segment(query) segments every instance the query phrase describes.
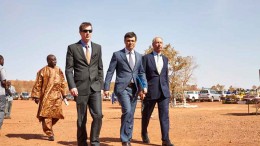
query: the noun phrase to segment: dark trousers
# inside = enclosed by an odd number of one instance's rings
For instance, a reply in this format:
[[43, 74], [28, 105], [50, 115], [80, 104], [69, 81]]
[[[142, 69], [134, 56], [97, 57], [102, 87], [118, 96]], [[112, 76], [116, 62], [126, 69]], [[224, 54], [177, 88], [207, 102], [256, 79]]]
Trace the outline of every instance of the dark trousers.
[[89, 108], [91, 116], [93, 120], [91, 126], [90, 136], [90, 140], [91, 146], [99, 146], [100, 144], [100, 142], [99, 137], [102, 124], [102, 117], [103, 119], [102, 110], [102, 105], [101, 92], [96, 92], [92, 90], [90, 94], [87, 96], [78, 96], [77, 99], [77, 115], [78, 113], [77, 120], [77, 138], [78, 146], [87, 146], [87, 134], [86, 130], [87, 114], [87, 108]]
[[162, 138], [160, 138], [164, 141], [168, 141], [169, 139], [169, 98], [166, 98], [162, 97], [158, 99], [147, 99], [145, 98], [144, 102], [143, 100], [142, 119], [142, 128], [141, 133], [144, 137], [148, 134], [147, 129], [147, 128], [149, 124], [150, 118], [157, 102], [158, 106], [158, 110], [160, 123], [161, 131]]

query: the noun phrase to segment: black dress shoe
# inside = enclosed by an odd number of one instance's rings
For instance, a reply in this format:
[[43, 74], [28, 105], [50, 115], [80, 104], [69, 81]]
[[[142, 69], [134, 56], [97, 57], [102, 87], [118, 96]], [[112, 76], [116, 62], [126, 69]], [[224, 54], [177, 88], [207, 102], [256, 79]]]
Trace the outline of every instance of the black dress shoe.
[[169, 139], [168, 141], [164, 141], [162, 142], [162, 146], [173, 146], [175, 145], [171, 143]]
[[142, 136], [142, 139], [143, 143], [149, 144], [150, 143], [150, 139], [149, 139], [148, 135], [144, 135], [146, 136]]
[[122, 146], [131, 146], [131, 143], [129, 142], [122, 142]]
[[49, 141], [54, 141], [54, 136], [51, 136], [49, 137], [48, 138]]

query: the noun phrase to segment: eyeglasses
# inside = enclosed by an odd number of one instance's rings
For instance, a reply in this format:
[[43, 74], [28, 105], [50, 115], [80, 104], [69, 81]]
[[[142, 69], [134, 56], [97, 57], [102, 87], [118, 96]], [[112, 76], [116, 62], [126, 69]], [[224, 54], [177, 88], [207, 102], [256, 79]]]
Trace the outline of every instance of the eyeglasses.
[[88, 33], [86, 32], [92, 33], [92, 30], [82, 30], [81, 32]]

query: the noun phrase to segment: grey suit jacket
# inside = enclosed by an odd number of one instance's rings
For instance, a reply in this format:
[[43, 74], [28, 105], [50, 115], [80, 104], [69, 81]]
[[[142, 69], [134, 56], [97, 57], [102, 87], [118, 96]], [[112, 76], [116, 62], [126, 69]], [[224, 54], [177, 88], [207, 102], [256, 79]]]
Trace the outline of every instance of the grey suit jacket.
[[147, 83], [144, 71], [142, 64], [142, 55], [138, 53], [135, 50], [135, 65], [133, 71], [131, 69], [129, 64], [125, 53], [125, 49], [122, 49], [122, 50], [115, 52], [114, 52], [112, 57], [110, 63], [106, 76], [104, 86], [104, 90], [106, 91], [110, 90], [110, 83], [114, 73], [115, 70], [116, 72], [116, 77], [114, 90], [116, 94], [118, 94], [125, 90], [128, 85], [131, 81], [132, 77], [133, 79], [137, 89], [139, 88], [138, 86], [139, 84], [137, 80], [137, 77], [140, 77], [145, 83], [147, 86]]
[[69, 89], [76, 88], [78, 89], [79, 96], [86, 95], [88, 95], [90, 87], [95, 91], [101, 91], [101, 90], [103, 86], [103, 68], [102, 57], [101, 46], [98, 44], [91, 42], [92, 49], [91, 58], [90, 64], [88, 64], [80, 41], [76, 43], [69, 45], [67, 50], [66, 61], [66, 65], [65, 72], [68, 83]]

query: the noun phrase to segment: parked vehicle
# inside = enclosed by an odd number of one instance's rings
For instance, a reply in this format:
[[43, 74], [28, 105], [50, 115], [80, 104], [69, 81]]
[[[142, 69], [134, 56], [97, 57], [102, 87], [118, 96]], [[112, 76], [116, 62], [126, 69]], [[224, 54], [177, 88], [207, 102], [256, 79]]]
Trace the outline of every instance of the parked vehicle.
[[19, 98], [19, 96], [17, 92], [13, 93], [12, 97], [13, 95], [13, 100], [18, 100]]
[[29, 100], [29, 96], [30, 97], [28, 92], [23, 92], [20, 94], [20, 98], [23, 100]]
[[220, 93], [219, 95], [215, 90], [208, 89], [204, 89], [200, 91], [199, 96], [199, 100], [202, 101], [206, 101], [204, 100], [209, 101], [211, 101], [212, 102], [216, 100], [219, 101], [221, 101]]
[[199, 91], [184, 91], [184, 96], [188, 102], [189, 101], [196, 102], [194, 101], [199, 100]]
[[227, 91], [217, 91], [216, 90], [217, 94], [219, 94], [221, 98], [225, 98], [227, 94]]

